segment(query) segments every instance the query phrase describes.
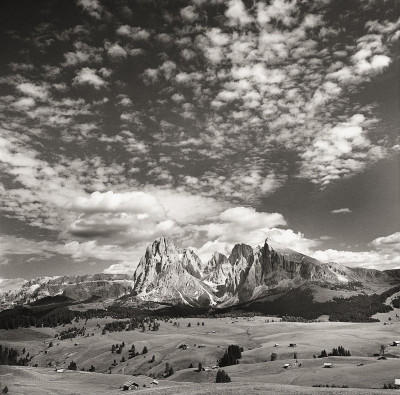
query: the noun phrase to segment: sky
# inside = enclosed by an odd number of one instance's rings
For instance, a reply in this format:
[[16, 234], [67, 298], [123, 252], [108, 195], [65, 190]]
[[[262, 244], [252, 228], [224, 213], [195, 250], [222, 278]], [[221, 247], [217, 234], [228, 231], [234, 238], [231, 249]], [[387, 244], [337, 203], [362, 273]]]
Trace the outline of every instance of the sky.
[[215, 250], [228, 255], [235, 243], [262, 245], [268, 239], [323, 261], [382, 270], [400, 268], [400, 86], [399, 73], [400, 5], [396, 0], [251, 0], [158, 0], [70, 0], [3, 0], [0, 4], [0, 196], [0, 287], [38, 276], [95, 273], [133, 273], [148, 244], [164, 235], [183, 247], [192, 247], [205, 262]]

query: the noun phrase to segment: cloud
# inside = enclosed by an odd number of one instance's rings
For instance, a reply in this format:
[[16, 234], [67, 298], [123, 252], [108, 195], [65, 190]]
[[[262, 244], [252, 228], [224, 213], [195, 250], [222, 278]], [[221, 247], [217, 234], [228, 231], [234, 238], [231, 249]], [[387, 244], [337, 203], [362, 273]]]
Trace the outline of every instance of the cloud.
[[88, 14], [97, 19], [101, 19], [101, 16], [104, 10], [104, 9], [99, 0], [78, 0], [78, 5], [82, 7]]
[[21, 92], [32, 97], [40, 99], [46, 99], [48, 95], [48, 91], [46, 87], [37, 85], [29, 82], [25, 82], [18, 85], [17, 84], [17, 89]]
[[400, 253], [400, 232], [397, 232], [387, 236], [377, 238], [371, 242], [371, 245], [377, 250], [381, 252], [383, 252], [391, 254], [396, 254]]
[[199, 15], [196, 11], [195, 7], [191, 6], [186, 6], [188, 7], [183, 8], [180, 10], [180, 14], [183, 19], [188, 22], [192, 22], [196, 21], [199, 17]]
[[74, 66], [85, 63], [91, 63], [89, 64], [98, 63], [102, 63], [102, 57], [103, 49], [101, 48], [92, 47], [85, 43], [80, 41], [76, 41], [73, 45], [76, 51], [64, 53], [65, 63], [64, 61], [63, 66], [68, 67]]
[[25, 279], [19, 278], [8, 279], [4, 278], [0, 278], [0, 288], [1, 292], [5, 292], [20, 289], [22, 286], [26, 281]]
[[150, 214], [159, 216], [164, 214], [164, 209], [156, 198], [150, 194], [140, 191], [135, 192], [115, 193], [112, 190], [104, 193], [98, 192], [93, 192], [89, 197], [77, 197], [70, 206], [73, 210], [90, 213], [107, 212], [130, 212], [138, 214]]
[[24, 97], [20, 99], [13, 103], [13, 106], [19, 109], [24, 110], [35, 106], [36, 102], [35, 101], [32, 97]]
[[117, 29], [116, 33], [121, 36], [124, 36], [136, 41], [146, 41], [150, 38], [151, 34], [151, 32], [147, 29], [139, 27], [134, 27], [127, 25], [122, 25]]
[[253, 21], [246, 10], [245, 6], [241, 0], [230, 0], [228, 4], [228, 8], [225, 13], [225, 14], [228, 18], [230, 22], [230, 24], [235, 25], [243, 26], [248, 24], [252, 22]]
[[330, 211], [331, 214], [336, 214], [347, 213], [351, 213], [352, 211], [348, 208], [342, 208], [340, 209], [335, 209]]
[[226, 222], [230, 222], [231, 224], [240, 226], [243, 230], [251, 230], [268, 227], [269, 228], [277, 226], [282, 226], [286, 225], [286, 222], [281, 214], [277, 213], [262, 213], [256, 212], [255, 208], [245, 207], [234, 207], [236, 208], [231, 208], [221, 213], [219, 217], [222, 221]]
[[316, 251], [311, 255], [322, 262], [334, 262], [342, 264], [349, 267], [362, 267], [381, 270], [396, 269], [400, 268], [400, 232], [397, 232], [390, 235], [377, 238], [372, 241], [370, 245], [373, 249], [369, 251], [341, 251], [330, 249], [323, 251]]
[[365, 118], [363, 114], [354, 114], [348, 121], [340, 123], [333, 127], [320, 131], [317, 135], [312, 145], [301, 155], [304, 160], [302, 166], [300, 175], [310, 179], [315, 183], [325, 186], [335, 181], [360, 171], [364, 169], [368, 160], [374, 159], [375, 160], [379, 159], [384, 155], [381, 149], [376, 150], [372, 143], [367, 137], [366, 133], [363, 128]]
[[95, 89], [99, 89], [107, 85], [106, 81], [105, 81], [100, 77], [96, 74], [98, 72], [96, 70], [91, 68], [86, 67], [81, 69], [73, 80], [73, 83], [77, 85], [90, 85], [94, 87]]
[[128, 53], [126, 50], [117, 43], [112, 44], [108, 42], [106, 42], [105, 45], [105, 47], [109, 56], [114, 59], [117, 60], [124, 59], [127, 57]]

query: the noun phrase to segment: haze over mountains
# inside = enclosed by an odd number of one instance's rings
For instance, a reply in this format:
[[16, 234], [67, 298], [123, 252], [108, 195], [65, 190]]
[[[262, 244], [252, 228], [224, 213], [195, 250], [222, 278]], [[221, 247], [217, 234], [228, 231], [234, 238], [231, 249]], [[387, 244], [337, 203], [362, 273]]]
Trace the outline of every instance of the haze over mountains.
[[394, 285], [398, 279], [398, 271], [382, 271], [359, 268], [350, 268], [334, 263], [322, 263], [317, 260], [266, 240], [265, 244], [254, 249], [246, 244], [236, 244], [228, 257], [216, 251], [208, 262], [202, 262], [192, 249], [179, 247], [166, 238], [161, 237], [148, 246], [133, 275], [121, 274], [103, 274], [79, 276], [42, 277], [27, 281], [21, 289], [0, 293], [2, 309], [10, 307], [16, 304], [30, 303], [49, 296], [62, 295], [75, 301], [114, 300], [128, 296], [135, 297], [139, 300], [185, 305], [193, 307], [207, 306], [224, 307], [256, 299], [275, 291], [284, 292], [293, 288], [314, 286], [322, 288], [349, 289], [359, 292], [372, 292], [372, 284], [384, 289]]

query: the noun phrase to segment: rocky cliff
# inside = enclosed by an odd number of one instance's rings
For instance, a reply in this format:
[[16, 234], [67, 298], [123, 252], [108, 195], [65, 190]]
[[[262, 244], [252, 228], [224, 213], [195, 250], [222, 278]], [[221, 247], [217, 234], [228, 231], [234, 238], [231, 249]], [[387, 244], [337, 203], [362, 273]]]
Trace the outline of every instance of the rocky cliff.
[[63, 295], [77, 301], [117, 299], [125, 295], [135, 296], [143, 300], [200, 306], [229, 305], [258, 298], [273, 290], [281, 291], [301, 286], [317, 285], [321, 287], [343, 287], [354, 284], [360, 288], [372, 283], [388, 286], [398, 283], [399, 275], [397, 271], [382, 271], [358, 268], [350, 268], [333, 263], [322, 263], [312, 258], [292, 250], [266, 241], [264, 245], [256, 248], [243, 244], [236, 244], [228, 257], [216, 251], [208, 263], [203, 264], [193, 250], [178, 247], [172, 242], [164, 238], [159, 238], [147, 247], [144, 255], [141, 259], [133, 276], [104, 274], [80, 276], [67, 276], [35, 279], [26, 282], [21, 289], [0, 294], [0, 302], [4, 305], [30, 303], [47, 296]]

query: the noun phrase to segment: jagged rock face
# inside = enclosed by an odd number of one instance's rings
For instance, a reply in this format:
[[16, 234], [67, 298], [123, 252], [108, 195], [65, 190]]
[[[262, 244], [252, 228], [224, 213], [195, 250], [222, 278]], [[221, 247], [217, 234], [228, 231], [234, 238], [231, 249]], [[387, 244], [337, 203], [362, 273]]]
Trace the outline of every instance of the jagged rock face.
[[193, 250], [179, 248], [166, 238], [160, 238], [148, 246], [133, 276], [103, 274], [80, 276], [66, 276], [42, 278], [27, 281], [21, 289], [0, 294], [0, 309], [11, 303], [29, 303], [47, 296], [63, 295], [78, 301], [83, 301], [94, 298], [101, 300], [114, 299], [133, 294], [144, 300], [199, 306], [221, 304], [228, 305], [243, 301], [248, 301], [264, 295], [271, 289], [283, 290], [304, 285], [315, 284], [323, 286], [351, 282], [364, 284], [373, 283], [397, 284], [400, 277], [400, 271], [390, 271], [384, 272], [359, 268], [350, 268], [333, 263], [324, 264], [314, 259], [287, 248], [272, 246], [267, 242], [261, 247], [253, 248], [244, 244], [235, 245], [229, 257], [216, 252], [207, 264], [203, 264]]
[[204, 273], [204, 280], [217, 285], [226, 285], [228, 279], [231, 278], [232, 269], [232, 265], [230, 263], [228, 259], [225, 255], [218, 252], [215, 252], [212, 256], [210, 260], [204, 268], [203, 275]]
[[145, 255], [141, 259], [137, 269], [134, 274], [134, 289], [140, 297], [146, 300], [161, 301], [175, 303], [182, 303], [194, 306], [206, 304], [215, 304], [211, 289], [201, 281], [202, 277], [202, 268], [201, 261], [193, 251], [178, 248], [171, 242], [164, 238], [160, 238], [147, 247]]

